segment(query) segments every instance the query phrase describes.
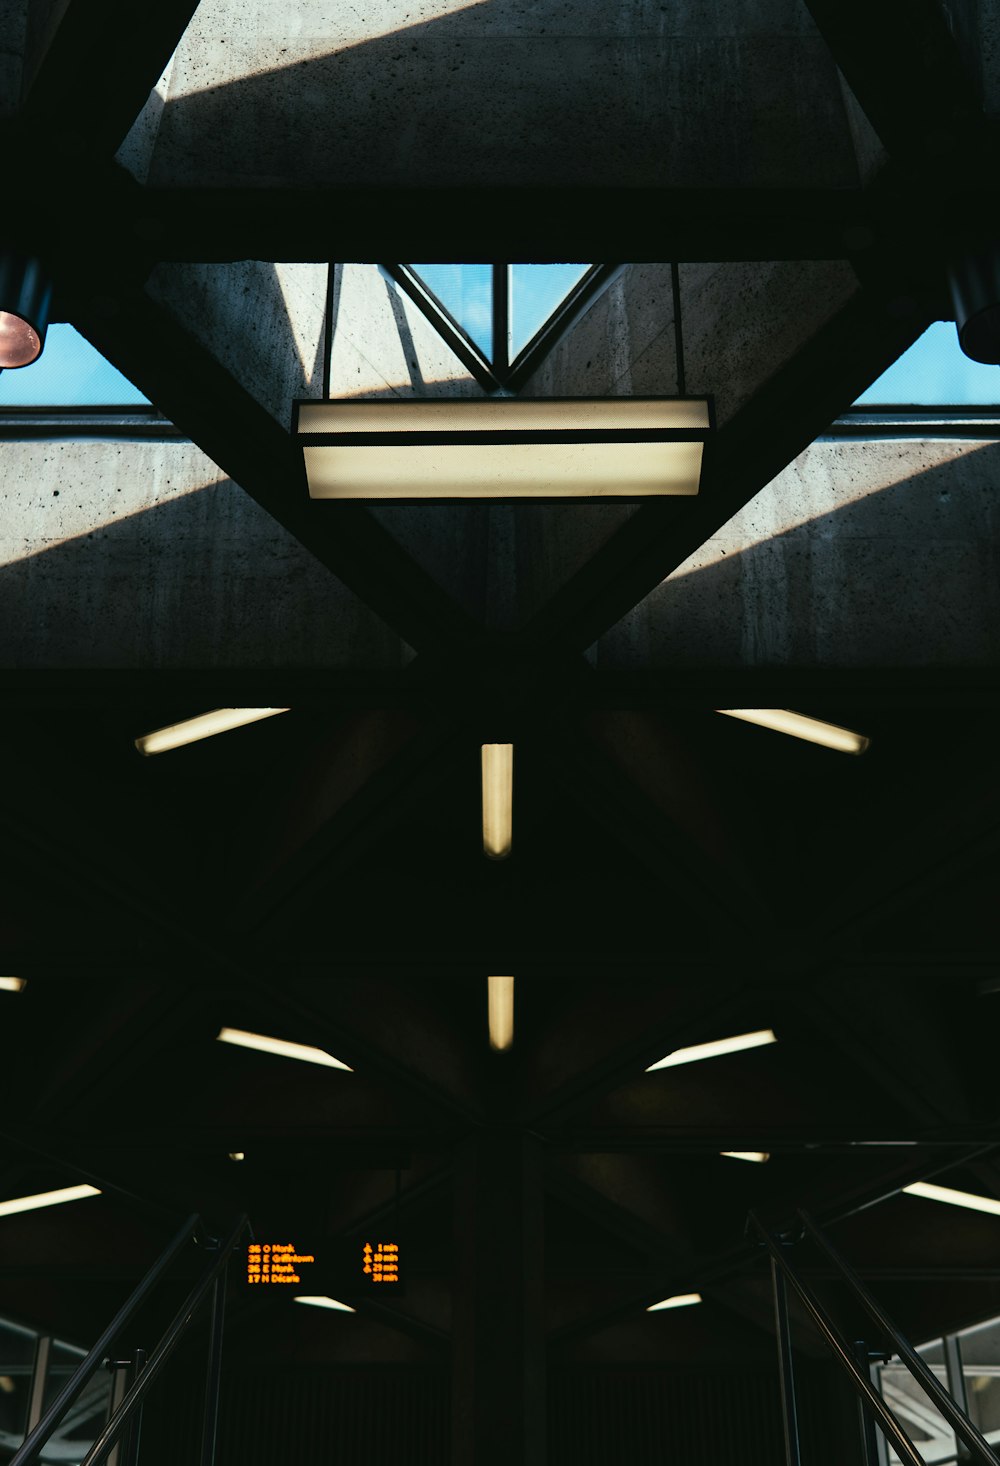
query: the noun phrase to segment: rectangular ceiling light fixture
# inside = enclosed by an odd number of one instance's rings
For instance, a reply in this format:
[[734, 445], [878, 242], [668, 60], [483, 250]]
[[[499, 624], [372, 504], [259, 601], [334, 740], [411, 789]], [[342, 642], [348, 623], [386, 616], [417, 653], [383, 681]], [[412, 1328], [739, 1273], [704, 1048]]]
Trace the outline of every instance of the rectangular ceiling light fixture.
[[724, 1157], [739, 1159], [747, 1162], [762, 1163], [769, 1161], [770, 1157], [770, 1153], [757, 1151], [733, 1151], [719, 1153]]
[[48, 1207], [100, 1195], [99, 1189], [89, 1185], [79, 1185], [9, 1200], [0, 1201], [0, 1217]]
[[148, 756], [177, 748], [285, 712], [289, 708], [223, 708], [159, 729], [135, 739], [135, 747], [141, 753]]
[[312, 1063], [353, 1073], [349, 1066], [320, 1048], [283, 1040], [238, 1029], [222, 1027], [217, 1036], [218, 1041], [274, 1055]]
[[23, 990], [26, 984], [26, 979], [10, 976], [0, 977], [0, 991], [4, 991], [19, 992]]
[[647, 1308], [646, 1312], [653, 1312], [689, 1306], [702, 1302], [702, 1296], [696, 1292], [685, 1294], [675, 1295], [652, 1305]]
[[678, 1048], [647, 1068], [647, 1073], [666, 1068], [731, 1054], [776, 1042], [776, 1036], [772, 1030], [767, 1029], [734, 1036], [702, 1044]]
[[299, 1295], [294, 1297], [294, 1302], [316, 1307], [324, 1308], [349, 1313], [356, 1313], [354, 1308], [338, 1300], [325, 1296], [313, 1296]]
[[512, 839], [513, 744], [483, 744], [481, 750], [482, 784], [482, 818], [483, 846], [485, 854], [492, 859], [503, 859], [511, 853]]
[[858, 755], [863, 753], [869, 748], [871, 740], [866, 736], [849, 729], [785, 709], [716, 709], [723, 715], [751, 723], [838, 751]]
[[512, 1047], [514, 1034], [514, 976], [488, 976], [488, 1020], [490, 1047], [497, 1051], [506, 1051]]
[[915, 1183], [902, 1188], [905, 1193], [919, 1197], [993, 1215], [1000, 1216], [1000, 1200], [926, 1183]]
[[461, 500], [636, 498], [698, 494], [704, 446], [712, 424], [708, 399], [629, 398], [525, 399], [511, 397], [475, 399], [310, 400], [297, 402], [295, 432], [303, 445], [310, 498], [334, 500], [446, 501]]

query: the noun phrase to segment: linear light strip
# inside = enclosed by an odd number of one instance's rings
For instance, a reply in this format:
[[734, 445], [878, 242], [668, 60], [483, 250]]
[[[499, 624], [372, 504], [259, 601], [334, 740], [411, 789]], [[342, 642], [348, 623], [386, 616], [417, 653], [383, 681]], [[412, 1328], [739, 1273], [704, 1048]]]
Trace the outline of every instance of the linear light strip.
[[777, 1042], [773, 1029], [766, 1029], [742, 1034], [702, 1044], [678, 1048], [647, 1068], [647, 1073], [666, 1068], [726, 1055]]
[[863, 753], [869, 748], [871, 740], [866, 736], [841, 726], [829, 723], [786, 709], [715, 709], [718, 713], [773, 730], [838, 751], [858, 755]]
[[506, 1051], [512, 1047], [514, 1034], [514, 976], [488, 976], [488, 1019], [490, 1046], [497, 1051]]
[[23, 990], [26, 984], [26, 979], [12, 976], [0, 976], [0, 990], [5, 991], [19, 992]]
[[350, 1067], [320, 1048], [296, 1043], [229, 1027], [222, 1027], [216, 1037], [218, 1041], [262, 1052], [352, 1072]]
[[965, 1192], [928, 1183], [914, 1183], [901, 1189], [907, 1194], [930, 1200], [990, 1214], [1000, 1216], [1000, 1200]]
[[294, 1302], [316, 1307], [324, 1308], [353, 1314], [357, 1311], [352, 1307], [338, 1300], [325, 1296], [298, 1295], [293, 1298]]
[[0, 1216], [6, 1216], [66, 1203], [99, 1195], [99, 1189], [89, 1185], [78, 1185], [0, 1202]]
[[654, 1312], [694, 1305], [703, 1302], [702, 1296], [696, 1292], [672, 1296], [650, 1306], [645, 1311]]
[[770, 1157], [770, 1153], [766, 1152], [752, 1151], [726, 1151], [719, 1154], [724, 1157], [739, 1159], [747, 1162], [762, 1163], [769, 1161]]
[[512, 846], [513, 744], [483, 744], [481, 750], [482, 780], [482, 813], [483, 847], [485, 854], [492, 859], [504, 859], [510, 854]]
[[141, 753], [148, 756], [177, 748], [291, 710], [287, 708], [221, 708], [151, 732], [135, 739], [135, 747]]

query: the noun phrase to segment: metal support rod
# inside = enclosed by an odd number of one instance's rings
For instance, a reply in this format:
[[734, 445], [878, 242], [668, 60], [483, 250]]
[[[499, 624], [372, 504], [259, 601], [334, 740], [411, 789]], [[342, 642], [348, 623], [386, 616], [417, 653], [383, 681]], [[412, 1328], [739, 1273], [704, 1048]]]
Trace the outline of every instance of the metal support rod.
[[46, 1383], [51, 1352], [52, 1340], [51, 1336], [40, 1336], [37, 1340], [34, 1357], [30, 1391], [27, 1425], [28, 1433], [36, 1428], [42, 1417]]
[[988, 1466], [1000, 1466], [1000, 1460], [979, 1431], [903, 1335], [879, 1303], [869, 1292], [858, 1276], [805, 1210], [798, 1214], [809, 1236], [837, 1269], [886, 1338], [892, 1342], [893, 1349], [961, 1440], [969, 1449], [974, 1459]]
[[922, 1458], [879, 1393], [874, 1389], [869, 1375], [858, 1368], [852, 1348], [832, 1322], [814, 1294], [784, 1253], [780, 1243], [769, 1231], [752, 1210], [750, 1220], [767, 1246], [773, 1260], [777, 1261], [787, 1281], [791, 1283], [817, 1329], [860, 1395], [867, 1400], [884, 1431], [893, 1444], [901, 1460], [912, 1466], [926, 1466]]
[[[123, 1449], [121, 1454], [122, 1466], [137, 1466], [139, 1453], [142, 1418], [142, 1401], [122, 1436]], [[146, 1366], [146, 1350], [137, 1347], [128, 1375], [130, 1388], [136, 1381]]]
[[129, 1390], [120, 1408], [104, 1427], [80, 1466], [98, 1466], [137, 1409], [143, 1397], [166, 1363], [190, 1325], [194, 1315], [218, 1276], [227, 1265], [230, 1254], [246, 1228], [247, 1220], [244, 1214], [221, 1246], [214, 1262], [192, 1289], [181, 1308], [177, 1312], [147, 1363], [145, 1369]]
[[29, 1432], [23, 1444], [11, 1460], [10, 1466], [25, 1466], [34, 1461], [63, 1414], [75, 1400], [106, 1356], [110, 1345], [146, 1299], [164, 1272], [189, 1242], [198, 1222], [198, 1214], [192, 1214], [186, 1220], [164, 1252], [115, 1315], [41, 1419]]
[[492, 363], [494, 371], [502, 376], [509, 364], [509, 265], [505, 263], [495, 263], [492, 268], [493, 290], [492, 345]]
[[[956, 1335], [947, 1335], [944, 1340], [944, 1355], [948, 1390], [957, 1405], [965, 1414], [969, 1416], [969, 1407], [962, 1362], [960, 1342]], [[967, 1449], [962, 1442], [958, 1442], [958, 1458], [960, 1462], [968, 1461], [970, 1457]]]
[[800, 1466], [801, 1458], [795, 1393], [794, 1368], [790, 1334], [786, 1285], [784, 1276], [776, 1260], [771, 1258], [771, 1270], [779, 1370], [779, 1376], [785, 1446], [786, 1466]]
[[[863, 1460], [866, 1466], [879, 1466], [879, 1456], [874, 1419], [864, 1399], [859, 1396], [857, 1401], [859, 1425], [862, 1444]], [[871, 1382], [871, 1362], [867, 1344], [863, 1339], [855, 1342], [855, 1356], [859, 1369], [866, 1373]]]
[[201, 1466], [214, 1466], [216, 1453], [223, 1339], [225, 1315], [227, 1274], [224, 1269], [217, 1277], [213, 1286], [209, 1332], [209, 1348], [206, 1372], [206, 1383], [202, 1433]]

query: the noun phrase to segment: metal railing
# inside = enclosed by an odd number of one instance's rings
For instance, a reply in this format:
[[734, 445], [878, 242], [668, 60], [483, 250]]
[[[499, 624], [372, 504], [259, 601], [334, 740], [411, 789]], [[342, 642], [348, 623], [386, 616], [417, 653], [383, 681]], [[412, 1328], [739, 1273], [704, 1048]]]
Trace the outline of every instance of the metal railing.
[[923, 1459], [871, 1379], [871, 1361], [897, 1355], [949, 1425], [976, 1466], [1000, 1466], [1000, 1460], [990, 1445], [807, 1211], [797, 1212], [803, 1231], [833, 1268], [836, 1277], [846, 1285], [854, 1299], [876, 1324], [889, 1348], [871, 1352], [863, 1342], [849, 1343], [789, 1256], [789, 1245], [771, 1231], [754, 1211], [748, 1219], [770, 1253], [780, 1380], [780, 1391], [787, 1466], [801, 1466], [801, 1458], [786, 1284], [793, 1288], [808, 1315], [857, 1392], [867, 1466], [876, 1466], [874, 1427], [876, 1423], [906, 1466], [925, 1466]]
[[36, 1461], [59, 1423], [100, 1367], [130, 1367], [129, 1385], [80, 1466], [97, 1466], [119, 1445], [116, 1466], [134, 1466], [138, 1446], [141, 1409], [146, 1394], [187, 1331], [199, 1309], [211, 1291], [211, 1317], [201, 1449], [201, 1466], [214, 1466], [216, 1442], [227, 1263], [248, 1225], [246, 1215], [241, 1216], [226, 1239], [213, 1243], [210, 1262], [148, 1357], [139, 1349], [130, 1361], [109, 1358], [110, 1347], [135, 1317], [171, 1264], [195, 1237], [201, 1221], [196, 1214], [188, 1217], [171, 1242], [126, 1300], [13, 1457], [9, 1466], [28, 1466]]

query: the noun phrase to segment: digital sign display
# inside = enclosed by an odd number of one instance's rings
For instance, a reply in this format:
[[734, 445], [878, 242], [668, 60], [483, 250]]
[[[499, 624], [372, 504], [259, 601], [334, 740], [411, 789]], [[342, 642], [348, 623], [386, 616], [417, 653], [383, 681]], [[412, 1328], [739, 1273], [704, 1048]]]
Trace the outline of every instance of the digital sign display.
[[401, 1283], [400, 1268], [400, 1253], [398, 1243], [382, 1241], [374, 1243], [365, 1240], [362, 1246], [362, 1274], [366, 1282], [373, 1286], [383, 1287], [387, 1285], [397, 1289]]
[[311, 1270], [316, 1261], [315, 1253], [300, 1251], [290, 1242], [272, 1242], [268, 1243], [250, 1243], [247, 1248], [246, 1269], [246, 1282], [251, 1285], [277, 1286], [300, 1285], [303, 1281], [303, 1275]]

